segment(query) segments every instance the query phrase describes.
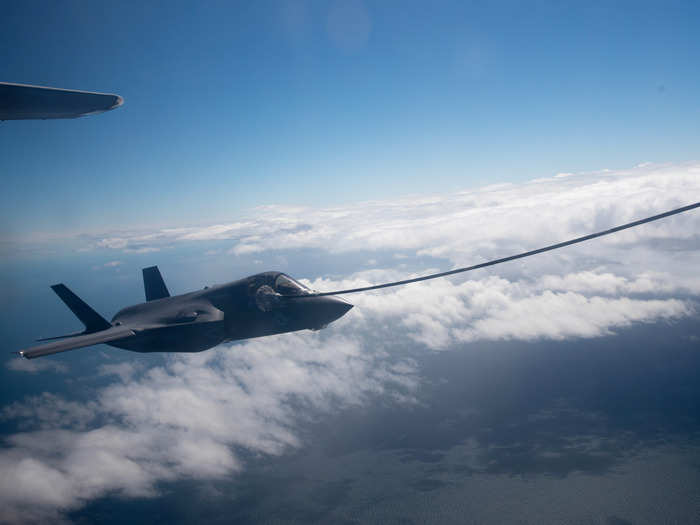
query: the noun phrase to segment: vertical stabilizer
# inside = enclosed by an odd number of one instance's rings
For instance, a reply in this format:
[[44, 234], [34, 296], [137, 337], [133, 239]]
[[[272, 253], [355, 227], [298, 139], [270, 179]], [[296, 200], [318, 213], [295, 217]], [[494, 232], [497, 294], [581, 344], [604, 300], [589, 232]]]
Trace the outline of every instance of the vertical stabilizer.
[[149, 301], [170, 297], [170, 295], [161, 275], [157, 266], [142, 269], [143, 275], [144, 285], [146, 300]]

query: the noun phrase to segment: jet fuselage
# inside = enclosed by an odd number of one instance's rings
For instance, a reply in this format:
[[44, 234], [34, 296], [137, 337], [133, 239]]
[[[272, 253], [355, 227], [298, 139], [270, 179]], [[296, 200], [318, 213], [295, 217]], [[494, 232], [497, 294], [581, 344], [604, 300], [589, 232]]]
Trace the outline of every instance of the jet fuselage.
[[344, 300], [334, 297], [305, 297], [301, 288], [297, 295], [284, 295], [278, 283], [280, 278], [291, 281], [287, 276], [279, 272], [265, 272], [232, 282], [181, 295], [154, 300], [121, 309], [112, 319], [111, 325], [127, 327], [137, 333], [134, 337], [107, 343], [115, 347], [141, 352], [175, 351], [180, 352], [199, 352], [225, 342], [307, 329], [320, 329], [345, 314], [353, 306]]

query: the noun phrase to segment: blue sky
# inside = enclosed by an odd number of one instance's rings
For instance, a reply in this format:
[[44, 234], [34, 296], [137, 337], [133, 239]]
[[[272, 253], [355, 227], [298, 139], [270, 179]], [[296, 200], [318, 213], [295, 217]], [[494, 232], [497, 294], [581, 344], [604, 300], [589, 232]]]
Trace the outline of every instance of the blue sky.
[[17, 2], [2, 6], [1, 80], [118, 93], [126, 105], [106, 114], [73, 120], [0, 122], [0, 287], [6, 308], [0, 319], [5, 354], [0, 367], [0, 522], [153, 523], [154, 517], [172, 522], [311, 523], [477, 522], [482, 523], [689, 523], [700, 514], [700, 394], [697, 373], [700, 362], [700, 213], [696, 210], [601, 239], [459, 276], [350, 296], [355, 308], [328, 328], [228, 344], [197, 354], [133, 353], [102, 345], [29, 361], [8, 355], [45, 337], [81, 330], [80, 323], [48, 287], [62, 281], [105, 317], [144, 299], [141, 268], [158, 264], [173, 295], [276, 268], [324, 291], [388, 282], [502, 257], [615, 226], [697, 201], [700, 194], [700, 40], [698, 3], [348, 2], [251, 2], [243, 3]]
[[4, 185], [0, 205], [5, 237], [17, 239], [36, 232], [78, 233], [136, 227], [210, 223], [233, 218], [261, 204], [335, 204], [429, 192], [442, 193], [492, 182], [519, 181], [571, 171], [629, 167], [643, 161], [676, 162], [696, 159], [700, 133], [698, 3], [533, 3], [403, 2], [353, 3], [333, 2], [163, 3], [20, 3], [4, 7], [5, 29], [0, 37], [3, 60], [2, 80], [119, 93], [126, 104], [112, 113], [70, 121], [6, 122], [0, 126], [0, 159]]

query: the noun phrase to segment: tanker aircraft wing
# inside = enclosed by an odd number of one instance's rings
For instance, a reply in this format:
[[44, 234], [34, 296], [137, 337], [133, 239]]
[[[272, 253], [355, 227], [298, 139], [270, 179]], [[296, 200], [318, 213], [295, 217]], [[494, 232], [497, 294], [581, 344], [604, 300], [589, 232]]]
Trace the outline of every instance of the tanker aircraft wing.
[[0, 82], [0, 120], [55, 119], [67, 119], [105, 112], [123, 105], [123, 98], [117, 95], [20, 84]]

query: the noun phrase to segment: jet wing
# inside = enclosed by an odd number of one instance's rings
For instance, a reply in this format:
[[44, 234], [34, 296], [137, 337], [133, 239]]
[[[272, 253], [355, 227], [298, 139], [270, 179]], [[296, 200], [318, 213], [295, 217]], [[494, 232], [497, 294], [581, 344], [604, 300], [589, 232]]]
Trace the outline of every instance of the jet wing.
[[19, 354], [23, 357], [29, 359], [94, 345], [102, 343], [106, 343], [132, 337], [136, 335], [134, 331], [124, 326], [114, 326], [103, 331], [71, 337], [49, 343], [20, 351]]
[[104, 112], [118, 107], [123, 104], [123, 99], [118, 95], [27, 85], [0, 82], [0, 120], [53, 119], [75, 118], [87, 115]]

